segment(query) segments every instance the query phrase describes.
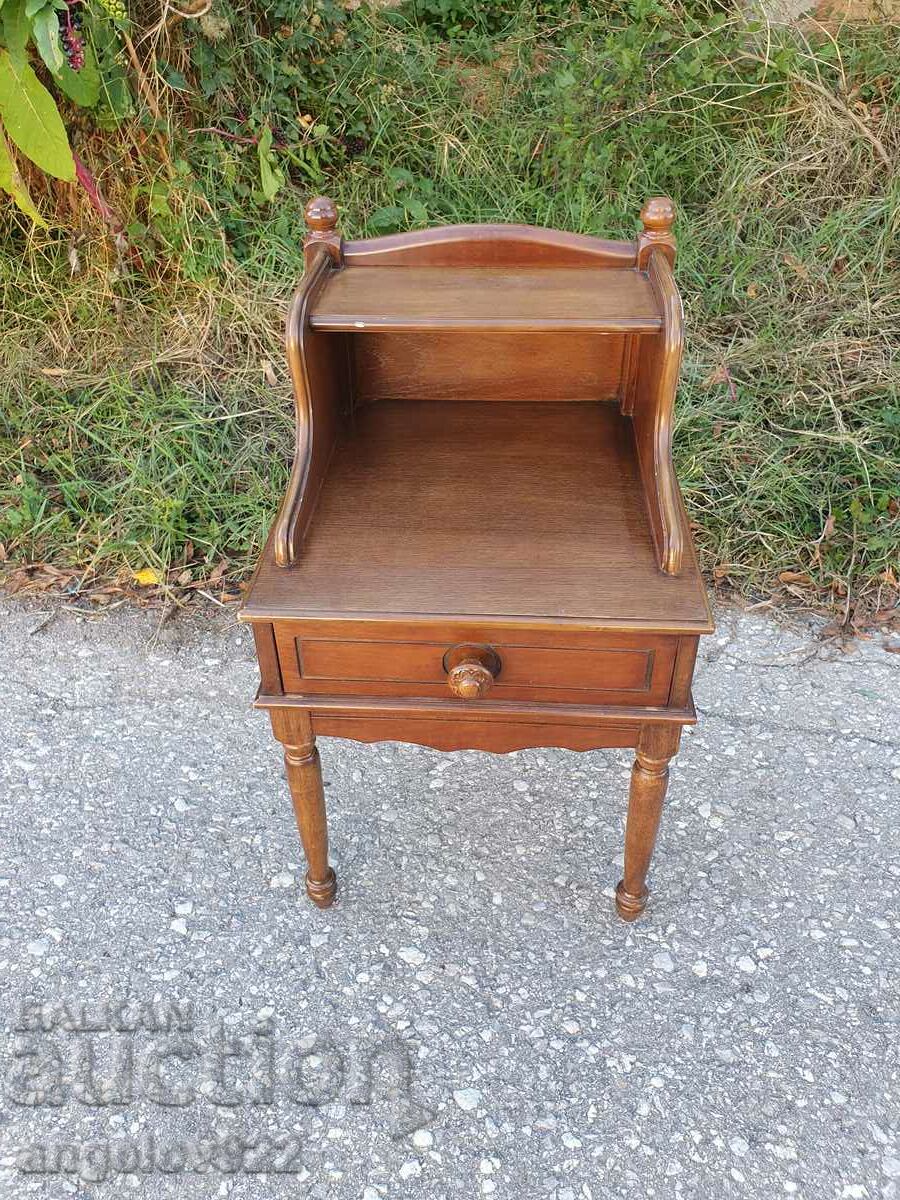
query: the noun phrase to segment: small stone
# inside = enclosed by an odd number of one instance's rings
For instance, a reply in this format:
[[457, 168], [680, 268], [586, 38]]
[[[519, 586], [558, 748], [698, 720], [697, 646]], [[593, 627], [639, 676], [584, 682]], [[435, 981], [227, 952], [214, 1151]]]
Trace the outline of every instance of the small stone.
[[188, 900], [189, 901], [182, 901], [175, 904], [175, 913], [178, 915], [188, 915], [192, 913], [194, 906], [192, 901]]
[[68, 881], [66, 875], [62, 874], [55, 874], [50, 877], [50, 881], [55, 887], [60, 888], [64, 887]]
[[741, 972], [748, 973], [754, 973], [757, 968], [756, 962], [749, 956], [745, 955], [737, 959], [736, 965]]
[[743, 1137], [737, 1136], [729, 1140], [729, 1146], [731, 1150], [736, 1156], [743, 1157], [749, 1152], [749, 1143]]
[[654, 969], [668, 973], [674, 972], [675, 965], [671, 955], [666, 951], [660, 951], [653, 956], [652, 963]]
[[37, 957], [42, 957], [46, 954], [50, 947], [50, 940], [45, 937], [33, 940], [27, 944], [26, 949], [28, 954]]
[[181, 918], [176, 918], [170, 922], [170, 929], [181, 936], [187, 934], [187, 923], [185, 919]]
[[412, 1143], [418, 1148], [426, 1149], [432, 1146], [434, 1138], [431, 1132], [426, 1129], [417, 1129], [412, 1136]]
[[426, 960], [426, 955], [420, 950], [414, 947], [403, 947], [398, 950], [398, 957], [411, 966], [421, 966]]
[[270, 888], [275, 889], [287, 889], [294, 886], [295, 878], [293, 874], [287, 871], [283, 871], [271, 877], [269, 884]]
[[705, 960], [697, 960], [692, 966], [693, 973], [699, 978], [703, 979], [707, 977], [708, 973], [708, 966]]
[[475, 1110], [480, 1102], [481, 1098], [481, 1094], [479, 1090], [472, 1088], [466, 1088], [454, 1091], [453, 1096], [455, 1102], [463, 1111], [470, 1112]]
[[409, 1160], [402, 1165], [399, 1170], [400, 1179], [405, 1180], [421, 1175], [421, 1164], [416, 1160]]

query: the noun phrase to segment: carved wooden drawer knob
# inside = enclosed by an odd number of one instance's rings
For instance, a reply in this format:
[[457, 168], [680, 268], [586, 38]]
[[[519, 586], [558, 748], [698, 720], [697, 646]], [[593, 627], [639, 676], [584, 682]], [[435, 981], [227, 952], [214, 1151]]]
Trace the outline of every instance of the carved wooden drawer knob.
[[500, 658], [490, 646], [476, 645], [461, 645], [452, 648], [445, 654], [443, 664], [448, 677], [448, 685], [451, 691], [457, 698], [469, 700], [483, 698], [489, 692], [500, 669]]

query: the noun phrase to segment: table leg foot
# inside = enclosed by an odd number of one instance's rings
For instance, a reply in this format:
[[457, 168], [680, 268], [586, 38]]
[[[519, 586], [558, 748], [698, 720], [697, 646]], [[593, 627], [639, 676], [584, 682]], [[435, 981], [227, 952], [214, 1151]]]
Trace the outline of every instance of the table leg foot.
[[645, 887], [639, 895], [634, 895], [625, 890], [623, 879], [616, 887], [615, 902], [616, 910], [621, 919], [631, 922], [637, 919], [645, 910], [649, 896], [649, 890]]
[[311, 901], [322, 909], [329, 907], [334, 903], [337, 887], [336, 875], [333, 869], [329, 867], [325, 879], [313, 879], [308, 871], [306, 877], [306, 892]]

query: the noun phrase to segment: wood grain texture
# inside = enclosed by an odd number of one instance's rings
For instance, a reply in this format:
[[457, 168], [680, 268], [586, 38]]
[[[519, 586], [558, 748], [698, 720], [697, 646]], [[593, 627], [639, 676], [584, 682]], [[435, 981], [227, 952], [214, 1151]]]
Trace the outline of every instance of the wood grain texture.
[[419, 333], [372, 333], [349, 335], [354, 362], [357, 404], [366, 404], [376, 399], [518, 401], [540, 397], [542, 401], [594, 400], [614, 399], [620, 390], [625, 339], [621, 334], [602, 335], [578, 333]]
[[699, 637], [679, 637], [668, 704], [675, 706], [683, 706], [691, 703], [691, 691], [693, 676], [699, 645]]
[[655, 845], [669, 775], [668, 762], [677, 751], [681, 728], [675, 724], [647, 726], [641, 730], [632, 771], [625, 839], [624, 874], [616, 889], [616, 908], [622, 918], [629, 921], [636, 919], [646, 908], [649, 892], [646, 886], [646, 879]]
[[676, 252], [676, 242], [672, 231], [676, 213], [674, 204], [670, 198], [661, 196], [648, 199], [641, 210], [640, 217], [643, 228], [638, 240], [636, 264], [640, 270], [646, 270], [652, 253], [657, 250], [666, 258], [670, 265], [674, 267]]
[[276, 696], [259, 694], [254, 705], [267, 710], [302, 711], [310, 714], [337, 713], [405, 718], [433, 717], [437, 719], [460, 719], [482, 724], [499, 726], [510, 720], [525, 724], [626, 724], [638, 728], [653, 724], [696, 724], [696, 714], [692, 706], [679, 709], [672, 706], [642, 708], [628, 705], [565, 704], [530, 701], [504, 701], [491, 698], [477, 704], [452, 698], [378, 697], [355, 694], [349, 695], [287, 694]]
[[611, 404], [472, 403], [460, 404], [381, 402], [359, 409], [335, 452], [297, 570], [276, 569], [271, 547], [267, 548], [241, 618], [279, 620], [309, 616], [348, 618], [397, 616], [502, 622], [537, 622], [546, 627], [568, 622], [588, 628], [625, 628], [692, 633], [709, 631], [711, 624], [704, 588], [692, 554], [678, 577], [658, 571], [635, 454], [631, 422]]
[[306, 888], [308, 896], [317, 906], [324, 908], [332, 905], [336, 892], [336, 878], [328, 860], [328, 843], [326, 813], [320, 759], [309, 714], [302, 711], [272, 710], [273, 731], [283, 743], [285, 768], [300, 836], [307, 862]]
[[511, 267], [545, 265], [557, 267], [592, 266], [603, 268], [629, 268], [636, 264], [637, 246], [634, 241], [614, 241], [533, 226], [505, 224], [447, 226], [408, 233], [394, 234], [363, 241], [348, 241], [343, 244], [344, 261], [353, 266], [381, 266], [404, 267], [418, 265], [447, 267], [466, 266]]
[[291, 374], [295, 403], [295, 453], [286, 493], [274, 526], [273, 551], [276, 563], [283, 567], [296, 561], [325, 476], [343, 416], [350, 404], [347, 349], [343, 339], [316, 333], [309, 328], [308, 317], [310, 305], [332, 268], [330, 256], [324, 248], [318, 247], [310, 267], [293, 301], [286, 323], [286, 352]]
[[371, 627], [363, 639], [341, 637], [339, 623], [327, 623], [328, 634], [319, 622], [277, 622], [276, 638], [285, 686], [288, 693], [396, 696], [411, 695], [445, 697], [448, 686], [445, 662], [459, 644], [489, 645], [500, 662], [490, 693], [498, 699], [548, 702], [665, 704], [669, 697], [677, 640], [672, 636], [574, 633], [565, 638], [542, 632], [529, 635], [497, 628], [487, 643], [468, 636], [455, 639], [456, 628], [445, 629], [439, 624], [413, 630], [399, 623], [381, 628], [379, 637]]
[[565, 723], [522, 724], [510, 719], [497, 726], [489, 726], [470, 719], [362, 716], [338, 713], [316, 713], [313, 721], [317, 735], [349, 738], [365, 742], [391, 741], [418, 744], [445, 751], [469, 749], [505, 753], [526, 748], [556, 747], [580, 751], [603, 748], [634, 746], [637, 734], [634, 726], [598, 725], [581, 725]]
[[660, 569], [668, 574], [677, 575], [684, 561], [686, 536], [682, 502], [672, 459], [672, 436], [674, 405], [683, 350], [683, 313], [681, 301], [668, 260], [658, 248], [649, 255], [649, 279], [658, 296], [664, 319], [664, 328], [657, 336], [642, 339], [637, 372], [632, 415], [637, 453], [653, 538]]
[[276, 694], [283, 694], [283, 685], [274, 634], [273, 624], [266, 622], [254, 623], [252, 628], [260, 674], [260, 686], [263, 693]]
[[644, 275], [634, 270], [566, 268], [409, 267], [402, 269], [371, 267], [364, 270], [352, 267], [331, 272], [310, 305], [310, 323], [313, 329], [348, 332], [437, 330], [446, 331], [490, 330], [500, 332], [575, 331], [610, 332], [657, 332], [663, 324], [655, 295]]
[[338, 215], [336, 206], [330, 198], [321, 196], [310, 199], [305, 209], [305, 220], [308, 231], [304, 239], [304, 257], [307, 269], [311, 266], [319, 249], [323, 249], [332, 259], [336, 266], [340, 266], [342, 262], [342, 238], [337, 229]]

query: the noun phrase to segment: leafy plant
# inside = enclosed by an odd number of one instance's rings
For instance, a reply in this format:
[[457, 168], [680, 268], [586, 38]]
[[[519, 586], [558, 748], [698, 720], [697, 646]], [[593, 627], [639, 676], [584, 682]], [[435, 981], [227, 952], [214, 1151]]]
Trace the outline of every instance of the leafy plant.
[[115, 30], [127, 24], [127, 13], [120, 0], [92, 0], [91, 9], [85, 9], [85, 0], [5, 0], [0, 11], [0, 186], [35, 224], [46, 224], [30, 194], [15, 157], [17, 151], [46, 174], [70, 183], [87, 170], [77, 163], [57, 100], [39, 76], [36, 66], [67, 99], [84, 108], [114, 107], [110, 102], [122, 77], [115, 66], [119, 49]]

